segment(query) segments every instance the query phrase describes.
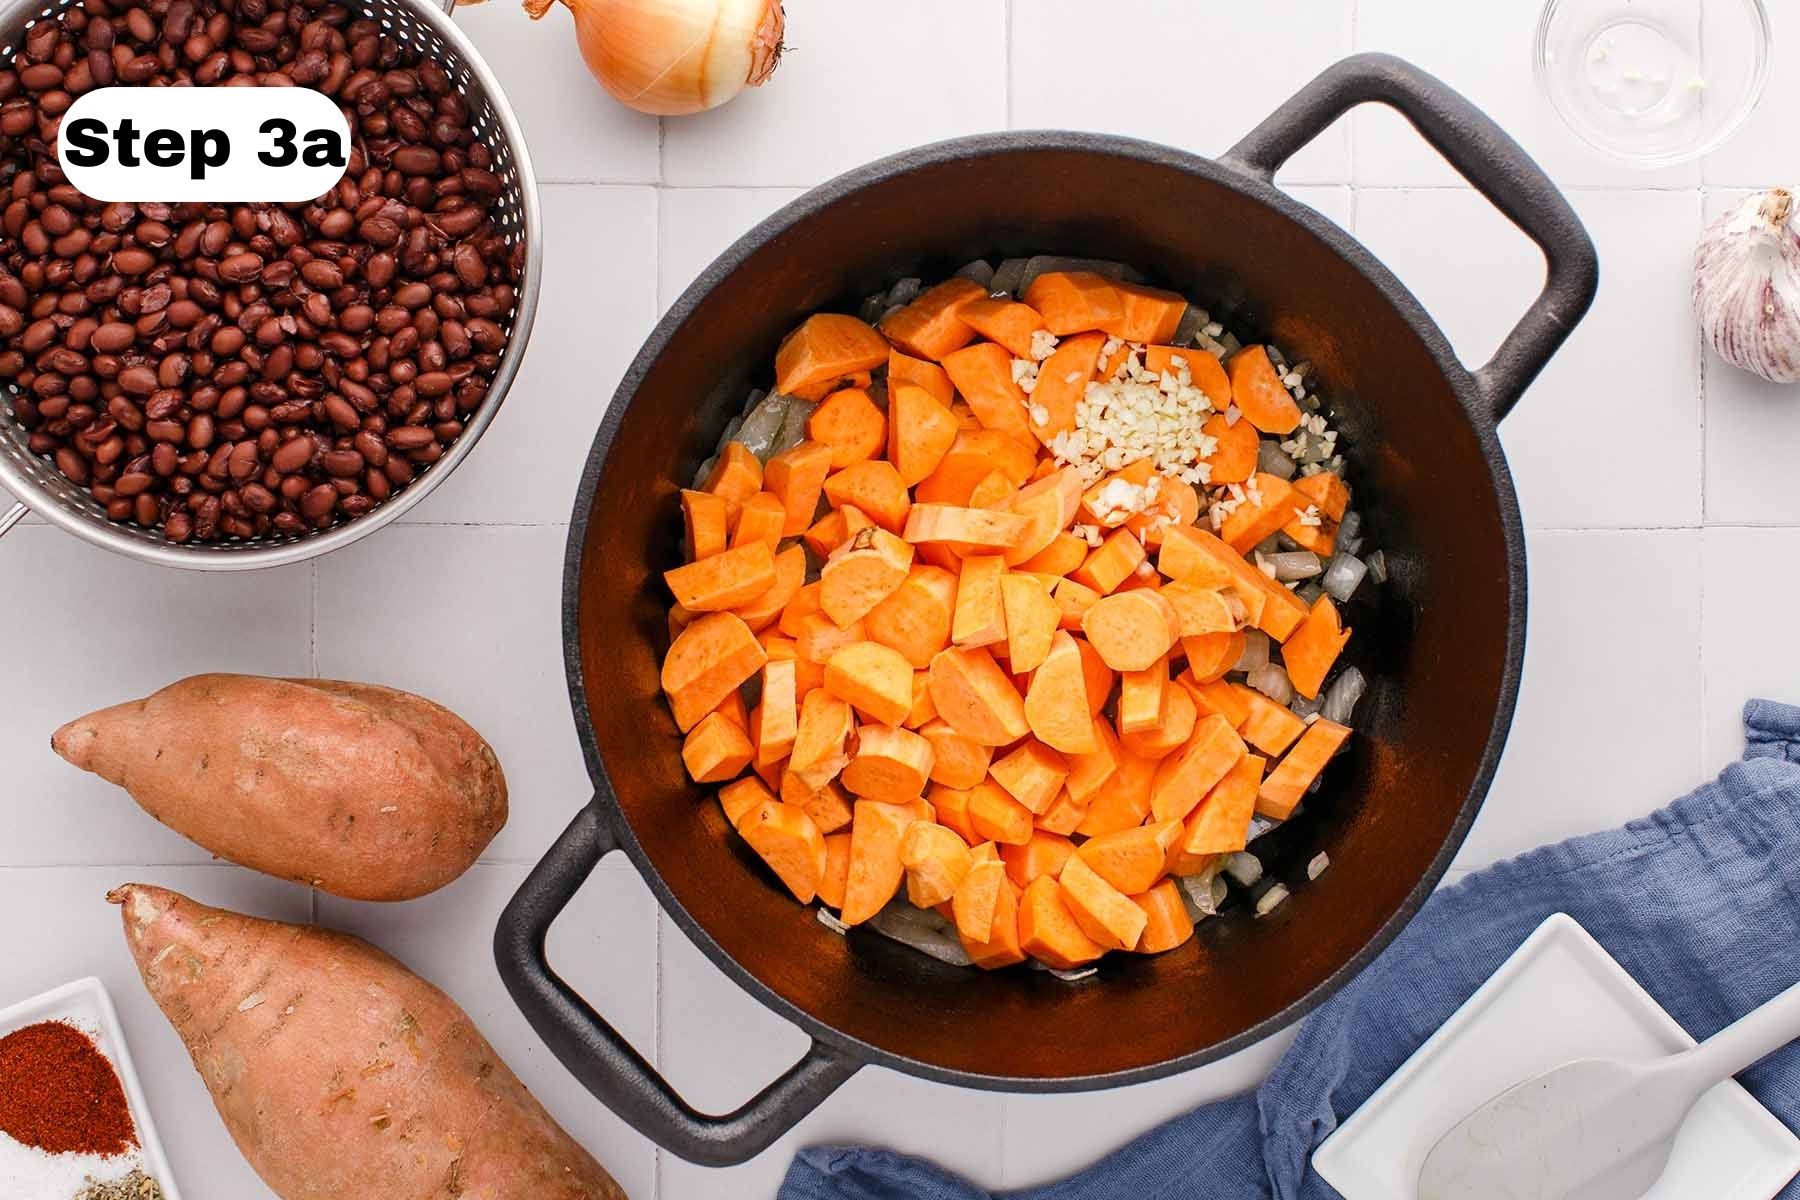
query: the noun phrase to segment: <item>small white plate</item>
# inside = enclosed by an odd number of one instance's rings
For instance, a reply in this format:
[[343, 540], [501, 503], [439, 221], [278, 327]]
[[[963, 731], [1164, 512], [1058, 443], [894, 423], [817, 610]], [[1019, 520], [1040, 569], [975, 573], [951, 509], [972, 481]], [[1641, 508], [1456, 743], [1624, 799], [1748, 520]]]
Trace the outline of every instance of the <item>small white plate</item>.
[[[1545, 920], [1480, 989], [1316, 1150], [1314, 1170], [1348, 1200], [1416, 1200], [1418, 1175], [1431, 1146], [1458, 1121], [1504, 1089], [1571, 1059], [1598, 1056], [1661, 1056], [1692, 1047], [1695, 1042], [1572, 917], [1558, 913]], [[1644, 1200], [1772, 1200], [1800, 1169], [1800, 1140], [1735, 1081], [1727, 1080], [1704, 1094], [1680, 1132], [1665, 1174]]]
[[0, 1010], [0, 1036], [42, 1021], [65, 1020], [94, 1036], [98, 1046], [113, 1065], [123, 1088], [139, 1138], [142, 1170], [158, 1182], [166, 1200], [180, 1200], [164, 1151], [156, 1132], [110, 996], [99, 979], [88, 976]]

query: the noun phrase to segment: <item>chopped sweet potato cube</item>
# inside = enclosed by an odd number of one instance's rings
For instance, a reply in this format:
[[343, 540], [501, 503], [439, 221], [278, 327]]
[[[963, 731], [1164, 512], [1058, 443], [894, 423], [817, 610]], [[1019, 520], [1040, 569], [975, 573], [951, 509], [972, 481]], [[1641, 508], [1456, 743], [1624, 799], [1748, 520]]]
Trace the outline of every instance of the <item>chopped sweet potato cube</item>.
[[729, 823], [735, 828], [746, 813], [766, 802], [775, 802], [775, 797], [768, 787], [756, 776], [745, 776], [723, 786], [718, 793], [720, 804]]
[[719, 454], [712, 470], [702, 485], [701, 490], [719, 496], [727, 502], [728, 524], [735, 524], [738, 509], [742, 502], [762, 490], [763, 476], [762, 464], [742, 443], [734, 441], [726, 444]]
[[1026, 718], [1024, 702], [1013, 683], [985, 648], [952, 647], [935, 654], [929, 668], [932, 699], [939, 715], [956, 730], [982, 745], [993, 746], [1007, 745], [1032, 732]]
[[827, 510], [802, 536], [806, 545], [818, 558], [825, 558], [861, 530], [874, 527], [871, 521], [853, 504]]
[[908, 900], [919, 908], [930, 908], [951, 900], [973, 863], [969, 847], [959, 835], [947, 827], [929, 821], [917, 820], [907, 827], [901, 841], [901, 862], [905, 871]]
[[966, 303], [959, 312], [961, 318], [985, 338], [1004, 347], [1012, 357], [1033, 361], [1033, 339], [1035, 334], [1046, 329], [1042, 316], [1027, 304], [1001, 298], [985, 298]]
[[1058, 877], [1062, 898], [1084, 933], [1097, 943], [1109, 949], [1130, 949], [1136, 946], [1147, 922], [1144, 912], [1123, 893], [1101, 877], [1085, 859], [1077, 855], [1069, 858]]
[[910, 509], [903, 536], [910, 543], [944, 542], [966, 555], [1005, 551], [1015, 545], [1027, 530], [1027, 518], [1008, 512], [931, 503], [915, 503]]
[[867, 640], [864, 623], [860, 621], [842, 627], [824, 612], [814, 612], [800, 619], [795, 637], [796, 654], [800, 659], [817, 664], [822, 669], [825, 662], [839, 650], [851, 644]]
[[993, 779], [1035, 816], [1046, 811], [1061, 790], [1069, 772], [1069, 765], [1064, 756], [1035, 739], [1028, 738], [1009, 754], [993, 762], [990, 771]]
[[1065, 786], [1047, 810], [1035, 818], [1034, 825], [1040, 831], [1066, 836], [1074, 832], [1085, 816], [1088, 807], [1074, 798]]
[[887, 443], [887, 416], [874, 403], [867, 390], [860, 388], [844, 388], [829, 395], [814, 408], [807, 421], [808, 439], [829, 449], [831, 469], [836, 470], [881, 454]]
[[[1339, 525], [1348, 507], [1349, 495], [1346, 486], [1336, 473], [1321, 471], [1294, 481], [1294, 490], [1299, 493], [1300, 505], [1293, 519], [1282, 530], [1299, 545], [1324, 557], [1334, 554]], [[1317, 524], [1307, 523], [1307, 509], [1317, 509]]]
[[1157, 821], [1182, 820], [1240, 760], [1246, 752], [1244, 741], [1223, 717], [1213, 714], [1196, 722], [1193, 732], [1187, 742], [1159, 765], [1151, 787], [1152, 814]]
[[1188, 348], [1165, 345], [1150, 345], [1145, 347], [1144, 364], [1146, 369], [1159, 375], [1169, 373], [1179, 378], [1184, 370], [1191, 384], [1206, 394], [1216, 413], [1223, 414], [1233, 402], [1233, 393], [1227, 373], [1217, 357], [1202, 348]]
[[876, 723], [893, 726], [901, 726], [912, 707], [913, 668], [899, 652], [876, 642], [864, 640], [844, 646], [831, 655], [825, 665], [824, 688]]
[[1233, 400], [1246, 419], [1263, 433], [1286, 436], [1299, 426], [1303, 414], [1276, 372], [1263, 345], [1246, 346], [1234, 354], [1226, 365], [1232, 388]]
[[950, 406], [955, 398], [955, 389], [948, 375], [939, 364], [910, 356], [897, 349], [892, 349], [889, 354], [887, 380], [890, 387], [899, 382], [911, 383], [926, 389], [942, 404]]
[[765, 542], [772, 552], [779, 546], [786, 520], [786, 513], [781, 498], [765, 490], [750, 497], [742, 503], [731, 539], [731, 548], [738, 548], [756, 542]]
[[1028, 421], [1031, 432], [1047, 447], [1057, 435], [1074, 429], [1076, 406], [1085, 393], [1087, 385], [1094, 380], [1101, 350], [1108, 337], [1102, 333], [1087, 333], [1065, 339], [1040, 366], [1035, 387], [1029, 396]]
[[727, 549], [729, 517], [726, 499], [713, 493], [683, 488], [681, 495], [685, 532], [685, 546], [686, 556], [690, 562], [709, 557]]
[[914, 499], [922, 503], [943, 503], [965, 506], [977, 485], [994, 471], [1000, 471], [1017, 485], [1024, 485], [1030, 477], [1037, 461], [1035, 443], [1023, 435], [1016, 437], [996, 429], [961, 429], [936, 470], [915, 488]]
[[894, 803], [905, 803], [922, 796], [928, 782], [934, 759], [934, 752], [930, 741], [913, 731], [887, 726], [866, 724], [859, 729], [856, 750], [840, 777], [843, 787], [857, 797]]
[[930, 775], [932, 781], [950, 788], [965, 790], [975, 787], [986, 777], [992, 760], [993, 748], [980, 744], [956, 730], [940, 717], [934, 717], [919, 728], [918, 732], [931, 744], [933, 759]]
[[1014, 673], [1022, 674], [1035, 670], [1048, 654], [1060, 622], [1060, 610], [1040, 581], [1029, 574], [1008, 572], [1001, 577], [1000, 584], [1009, 666]]
[[770, 458], [764, 469], [764, 483], [767, 490], [778, 498], [786, 515], [780, 535], [786, 537], [799, 536], [807, 529], [817, 508], [823, 484], [832, 468], [833, 448], [815, 441], [803, 441], [789, 449]]
[[1285, 480], [1267, 473], [1257, 473], [1245, 487], [1245, 500], [1227, 516], [1219, 532], [1222, 539], [1240, 554], [1248, 555], [1253, 548], [1278, 531], [1296, 516], [1303, 500]]
[[686, 736], [681, 750], [682, 758], [691, 779], [698, 783], [722, 783], [735, 778], [750, 766], [753, 749], [749, 738], [742, 727], [733, 723], [728, 717], [716, 710], [702, 719]]
[[914, 564], [898, 587], [871, 610], [865, 620], [868, 637], [899, 652], [916, 671], [929, 668], [932, 657], [950, 644], [957, 583], [956, 577], [942, 568], [925, 564]]
[[797, 729], [799, 706], [796, 662], [792, 660], [772, 660], [764, 664], [762, 672], [762, 693], [752, 727], [756, 743], [756, 760], [759, 765], [766, 765], [786, 759], [791, 752]]
[[1220, 679], [1230, 671], [1243, 654], [1246, 638], [1241, 631], [1226, 633], [1212, 633], [1183, 638], [1182, 644], [1188, 663], [1188, 675], [1195, 684], [1209, 683]]
[[1202, 426], [1202, 434], [1214, 440], [1213, 453], [1201, 459], [1209, 468], [1209, 482], [1214, 485], [1247, 482], [1255, 473], [1260, 451], [1260, 438], [1256, 427], [1246, 420], [1230, 421], [1221, 411], [1208, 418]]
[[737, 825], [738, 831], [801, 904], [810, 904], [816, 894], [818, 885], [825, 873], [827, 852], [823, 837], [813, 822], [800, 808], [777, 801], [764, 801], [747, 813]]
[[957, 420], [948, 407], [936, 400], [925, 388], [902, 382], [890, 386], [887, 456], [898, 472], [904, 485], [911, 487], [932, 474], [948, 451], [958, 431]]
[[[1019, 897], [1002, 873], [999, 879], [989, 940], [981, 941], [963, 937], [964, 948], [974, 965], [983, 969], [996, 969], [1023, 962], [1026, 958], [1020, 943]], [[978, 863], [970, 869], [972, 874], [982, 865]]]
[[888, 362], [889, 343], [873, 328], [852, 316], [834, 313], [816, 313], [805, 321], [780, 342], [775, 361], [776, 392], [810, 401], [821, 400], [840, 381]]
[[787, 766], [806, 787], [814, 791], [822, 790], [838, 776], [849, 760], [849, 742], [854, 725], [850, 704], [822, 688], [809, 692], [801, 702], [794, 747]]
[[840, 917], [846, 925], [857, 925], [875, 915], [898, 891], [904, 875], [901, 847], [907, 828], [921, 817], [915, 806], [857, 799], [853, 807], [849, 869]]
[[1296, 691], [1308, 699], [1316, 699], [1323, 685], [1323, 681], [1351, 636], [1350, 630], [1340, 628], [1338, 612], [1329, 595], [1320, 595], [1314, 604], [1307, 619], [1281, 647], [1281, 658]]
[[1189, 689], [1196, 702], [1205, 713], [1222, 715], [1236, 729], [1241, 730], [1251, 713], [1250, 697], [1256, 694], [1242, 685], [1219, 680], [1209, 683], [1197, 685]]
[[822, 488], [832, 506], [855, 505], [878, 526], [898, 536], [902, 531], [911, 502], [906, 487], [894, 466], [885, 460], [875, 459], [855, 463], [828, 476]]
[[1175, 854], [1185, 860], [1198, 861], [1208, 856], [1243, 850], [1247, 844], [1249, 824], [1254, 814], [1257, 795], [1267, 761], [1260, 756], [1246, 753], [1204, 797], [1187, 818], [1182, 838], [1176, 843]]
[[758, 540], [664, 572], [664, 579], [678, 603], [691, 612], [713, 612], [729, 609], [755, 599], [775, 583], [774, 552], [769, 544]]
[[1103, 542], [1088, 555], [1081, 567], [1070, 573], [1069, 578], [1103, 595], [1113, 592], [1147, 560], [1142, 544], [1130, 530], [1121, 528], [1108, 535]]
[[1174, 337], [1187, 306], [1186, 298], [1176, 293], [1133, 283], [1119, 282], [1113, 285], [1122, 302], [1123, 314], [1117, 325], [1109, 331], [1126, 342], [1165, 343]]
[[986, 942], [991, 935], [1000, 892], [1006, 888], [1005, 866], [994, 860], [975, 861], [972, 855], [969, 866], [955, 890], [952, 903], [953, 917], [960, 937], [966, 945], [971, 942]]
[[1141, 671], [1162, 661], [1182, 633], [1182, 620], [1175, 607], [1157, 589], [1141, 588], [1107, 595], [1097, 601], [1083, 614], [1082, 629], [1089, 643], [1108, 667], [1116, 671]]
[[1240, 728], [1243, 739], [1267, 755], [1277, 756], [1286, 751], [1304, 731], [1304, 721], [1284, 706], [1276, 704], [1260, 693], [1252, 691], [1244, 698], [1248, 709], [1246, 717]]
[[1094, 838], [1135, 828], [1141, 825], [1152, 809], [1150, 791], [1159, 760], [1140, 755], [1121, 743], [1116, 768], [1096, 792], [1076, 832], [1085, 837]]
[[1113, 280], [1089, 271], [1043, 272], [1031, 281], [1023, 293], [1022, 300], [1041, 315], [1047, 330], [1059, 337], [1091, 331], [1116, 332], [1124, 319], [1124, 300]]
[[848, 831], [825, 834], [826, 858], [825, 869], [818, 886], [817, 897], [826, 906], [841, 910], [848, 878], [851, 836]]
[[756, 597], [731, 609], [754, 631], [759, 632], [775, 622], [803, 586], [806, 569], [805, 551], [801, 546], [791, 544], [774, 555], [774, 582]]
[[1000, 581], [1005, 572], [1004, 560], [996, 554], [971, 555], [963, 560], [957, 586], [951, 637], [952, 644], [961, 647], [977, 647], [990, 645], [1005, 640], [1006, 631]]
[[910, 355], [937, 362], [976, 338], [975, 330], [959, 317], [960, 309], [966, 304], [986, 297], [987, 293], [980, 285], [966, 278], [954, 277], [924, 291], [907, 305], [883, 318], [878, 327], [891, 343]]
[[1288, 820], [1308, 789], [1350, 735], [1349, 728], [1320, 717], [1310, 724], [1298, 742], [1262, 783], [1257, 799], [1256, 812], [1277, 820]]
[[[803, 796], [798, 802], [822, 833], [828, 835], [849, 827], [853, 817], [852, 802], [839, 784], [834, 781], [822, 789]], [[789, 772], [784, 777], [784, 784], [794, 776]], [[804, 791], [804, 787], [797, 787], [796, 791]]]
[[1159, 565], [1163, 573], [1173, 579], [1190, 579], [1202, 582], [1204, 586], [1215, 586], [1214, 579], [1229, 585], [1249, 607], [1251, 596], [1262, 600], [1261, 610], [1254, 616], [1254, 623], [1278, 641], [1285, 641], [1306, 617], [1307, 609], [1303, 601], [1251, 564], [1218, 537], [1207, 531], [1192, 527], [1168, 529], [1163, 545]]
[[1229, 634], [1237, 630], [1238, 624], [1227, 601], [1218, 589], [1200, 586], [1191, 580], [1178, 579], [1166, 584], [1161, 590], [1163, 597], [1172, 604], [1178, 614], [1180, 635], [1183, 639], [1215, 634]]
[[835, 551], [822, 567], [820, 577], [820, 604], [822, 611], [840, 626], [848, 626], [862, 619], [900, 588], [909, 576], [914, 556], [913, 546], [883, 528], [863, 529]]
[[1071, 533], [1058, 531], [1044, 548], [1018, 565], [1018, 570], [1039, 575], [1063, 576], [1078, 568], [1085, 559], [1089, 548], [1083, 538]]
[[926, 799], [937, 822], [955, 831], [972, 845], [985, 840], [976, 834], [970, 819], [969, 806], [973, 789], [952, 788], [939, 785], [930, 787]]
[[1175, 686], [1164, 691], [1164, 706], [1155, 725], [1147, 729], [1120, 733], [1120, 743], [1142, 758], [1161, 759], [1177, 751], [1191, 736], [1198, 717], [1197, 702], [1185, 687]]
[[[1057, 540], [1077, 514], [1082, 494], [1080, 475], [1074, 468], [1065, 467], [1053, 471], [1021, 488], [1009, 503], [1011, 511], [1027, 520], [1027, 527], [1016, 542], [1005, 553], [1008, 564], [1016, 566], [1041, 554]], [[1086, 559], [1086, 547], [1083, 543], [1073, 566], [1066, 566], [1057, 574], [1065, 574]]]
[[1024, 719], [1038, 739], [1054, 749], [1070, 754], [1090, 753], [1097, 749], [1080, 647], [1070, 634], [1059, 630], [1053, 637], [1051, 649], [1032, 677], [1023, 706]]
[[1100, 957], [1107, 948], [1089, 938], [1075, 919], [1064, 898], [1058, 880], [1046, 875], [1033, 880], [1019, 900], [1019, 943], [1024, 952], [1053, 968], [1072, 969]]
[[1167, 656], [1163, 656], [1147, 668], [1122, 672], [1120, 697], [1118, 705], [1118, 726], [1123, 733], [1139, 733], [1154, 728], [1161, 721], [1164, 693], [1171, 685]]
[[[662, 664], [660, 681], [679, 728], [685, 733], [720, 704], [763, 665], [768, 656], [748, 626], [738, 616], [728, 613], [707, 613], [695, 619], [673, 642]], [[1021, 705], [1020, 726], [1024, 725]]]
[[1162, 880], [1147, 891], [1129, 897], [1146, 915], [1145, 928], [1135, 948], [1137, 952], [1148, 954], [1162, 953], [1184, 944], [1193, 936], [1194, 926], [1183, 903], [1178, 885], [1173, 880]]
[[1058, 876], [1075, 850], [1075, 845], [1069, 837], [1044, 831], [1040, 829], [1033, 832], [1025, 844], [1000, 846], [998, 852], [1007, 876], [1016, 886], [1023, 888], [1040, 875]]
[[983, 428], [1021, 439], [1030, 439], [1031, 433], [1027, 418], [1028, 398], [1013, 375], [1013, 357], [1005, 348], [992, 342], [978, 342], [946, 355], [941, 365]]
[[1005, 844], [1023, 844], [1029, 840], [1033, 828], [1032, 813], [992, 780], [985, 780], [969, 791], [967, 811], [969, 824], [979, 839]]

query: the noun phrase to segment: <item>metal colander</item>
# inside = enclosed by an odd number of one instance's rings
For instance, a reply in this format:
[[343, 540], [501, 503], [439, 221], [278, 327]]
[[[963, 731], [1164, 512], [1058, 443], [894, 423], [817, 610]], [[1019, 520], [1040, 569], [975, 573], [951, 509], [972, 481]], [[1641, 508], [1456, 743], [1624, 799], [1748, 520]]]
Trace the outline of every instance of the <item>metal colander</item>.
[[[388, 35], [442, 65], [468, 102], [473, 131], [493, 151], [491, 169], [505, 189], [493, 205], [494, 220], [509, 245], [524, 245], [524, 264], [513, 312], [495, 319], [509, 335], [498, 369], [482, 405], [467, 419], [463, 433], [439, 459], [369, 513], [319, 532], [214, 543], [172, 543], [158, 531], [109, 520], [100, 504], [27, 448], [27, 436], [6, 402], [0, 402], [0, 484], [20, 502], [0, 516], [1, 535], [29, 511], [97, 545], [143, 561], [197, 570], [248, 570], [299, 562], [345, 545], [390, 523], [422, 500], [467, 457], [496, 414], [518, 370], [530, 334], [541, 279], [542, 225], [535, 182], [523, 133], [497, 79], [448, 12], [427, 0], [340, 0], [357, 15], [378, 21]], [[78, 0], [11, 0], [0, 5], [0, 54], [10, 58], [33, 23], [56, 15]]]

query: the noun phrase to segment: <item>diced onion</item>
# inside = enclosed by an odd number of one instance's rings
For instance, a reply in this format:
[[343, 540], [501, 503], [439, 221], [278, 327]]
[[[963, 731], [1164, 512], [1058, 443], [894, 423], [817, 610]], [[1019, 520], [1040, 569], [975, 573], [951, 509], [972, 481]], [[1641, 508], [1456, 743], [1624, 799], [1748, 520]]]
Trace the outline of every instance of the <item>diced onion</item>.
[[1281, 450], [1275, 442], [1265, 440], [1259, 444], [1257, 470], [1288, 481], [1293, 478], [1298, 468], [1294, 460]]
[[1180, 346], [1193, 345], [1201, 335], [1203, 330], [1210, 322], [1210, 317], [1206, 310], [1190, 303], [1183, 312], [1172, 340], [1173, 344]]
[[1341, 603], [1347, 602], [1360, 584], [1367, 571], [1367, 565], [1353, 555], [1340, 550], [1325, 571], [1322, 582], [1325, 590], [1335, 600]]
[[993, 277], [989, 284], [990, 294], [1016, 296], [1023, 288], [1023, 275], [1029, 259], [1004, 259], [996, 269]]
[[1279, 826], [1282, 822], [1259, 814], [1253, 816], [1247, 831], [1246, 842], [1252, 842]]
[[1385, 583], [1388, 577], [1387, 561], [1383, 550], [1376, 550], [1364, 559], [1371, 581], [1378, 585]]
[[1315, 580], [1304, 584], [1294, 590], [1295, 596], [1310, 608], [1325, 591], [1319, 581]]
[[770, 445], [770, 457], [784, 453], [806, 439], [808, 422], [815, 405], [806, 401], [790, 398], [781, 430]]
[[1355, 509], [1346, 512], [1341, 520], [1339, 528], [1339, 540], [1346, 540], [1358, 537], [1362, 530], [1363, 519], [1361, 513]]
[[1366, 692], [1367, 682], [1362, 672], [1353, 666], [1344, 671], [1325, 692], [1319, 711], [1323, 718], [1345, 726], [1349, 724], [1356, 705]]
[[986, 259], [977, 259], [965, 265], [956, 272], [956, 277], [969, 279], [985, 289], [991, 287], [995, 274], [995, 268]]
[[1294, 691], [1286, 670], [1281, 665], [1270, 662], [1249, 671], [1246, 682], [1251, 688], [1261, 693], [1277, 704], [1286, 705], [1293, 697]]
[[733, 440], [739, 441], [760, 461], [766, 462], [771, 455], [771, 448], [781, 433], [788, 413], [789, 397], [772, 392], [749, 410]]
[[729, 420], [715, 447], [715, 453], [722, 453], [729, 442], [736, 439], [744, 421], [744, 414], [754, 408], [763, 398], [765, 393], [758, 389], [750, 393], [743, 410]]
[[885, 293], [877, 293], [863, 300], [858, 312], [859, 318], [866, 324], [876, 324], [880, 319], [887, 306]]
[[1308, 699], [1302, 696], [1296, 695], [1289, 705], [1289, 710], [1296, 715], [1305, 718], [1320, 711], [1322, 703], [1322, 698]]
[[956, 966], [970, 966], [972, 961], [960, 941], [947, 922], [935, 912], [916, 908], [902, 897], [890, 903], [867, 922], [868, 926], [881, 934], [938, 960]]
[[1307, 872], [1309, 879], [1317, 879], [1328, 869], [1330, 862], [1328, 855], [1324, 852], [1320, 852], [1311, 859], [1307, 866]]
[[1275, 567], [1277, 582], [1286, 582], [1304, 580], [1320, 574], [1324, 569], [1318, 554], [1305, 550], [1279, 552], [1269, 556]]
[[1282, 883], [1274, 883], [1257, 899], [1254, 910], [1255, 916], [1260, 918], [1271, 912], [1286, 900], [1290, 894], [1288, 890]]
[[1055, 968], [1046, 968], [1050, 974], [1065, 982], [1078, 982], [1097, 974], [1098, 968], [1092, 965], [1070, 970]]
[[816, 910], [816, 915], [819, 922], [841, 936], [846, 934], [849, 928], [846, 924], [828, 910], [822, 907]]
[[1268, 663], [1270, 658], [1270, 639], [1266, 633], [1258, 629], [1249, 629], [1244, 631], [1244, 648], [1232, 670], [1249, 671]]
[[888, 291], [885, 298], [886, 305], [905, 305], [916, 299], [923, 289], [922, 280], [916, 277], [908, 277], [897, 281]]
[[716, 454], [704, 460], [697, 469], [693, 478], [691, 486], [696, 490], [701, 489], [716, 465], [718, 456]]
[[1263, 867], [1261, 861], [1253, 855], [1243, 851], [1238, 851], [1227, 856], [1223, 863], [1223, 871], [1242, 887], [1251, 887], [1263, 877]]

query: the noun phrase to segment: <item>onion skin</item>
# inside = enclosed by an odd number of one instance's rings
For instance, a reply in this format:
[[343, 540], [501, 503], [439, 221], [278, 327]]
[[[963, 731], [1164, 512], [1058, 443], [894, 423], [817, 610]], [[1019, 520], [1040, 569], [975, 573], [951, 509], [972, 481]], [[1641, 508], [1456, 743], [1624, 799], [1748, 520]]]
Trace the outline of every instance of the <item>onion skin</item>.
[[1800, 382], [1800, 236], [1791, 223], [1795, 195], [1779, 187], [1759, 194], [1707, 226], [1695, 253], [1692, 299], [1704, 342], [1728, 363], [1776, 383]]
[[[773, 74], [781, 55], [785, 16], [779, 0], [562, 0], [574, 16], [578, 42], [589, 71], [622, 104], [649, 115], [678, 116], [704, 111], [729, 101], [747, 86], [759, 86]], [[542, 17], [554, 0], [524, 0], [525, 9], [534, 19]]]

